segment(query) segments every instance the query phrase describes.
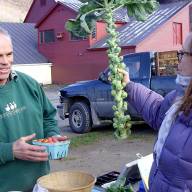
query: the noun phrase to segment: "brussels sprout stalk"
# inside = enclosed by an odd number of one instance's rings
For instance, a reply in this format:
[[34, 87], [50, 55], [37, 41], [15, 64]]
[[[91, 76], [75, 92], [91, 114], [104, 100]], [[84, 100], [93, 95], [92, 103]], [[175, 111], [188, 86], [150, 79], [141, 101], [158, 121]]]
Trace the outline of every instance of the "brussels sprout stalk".
[[120, 55], [121, 49], [118, 43], [118, 33], [116, 30], [115, 21], [113, 17], [113, 11], [121, 7], [126, 8], [129, 17], [133, 17], [137, 20], [144, 21], [147, 17], [150, 14], [157, 8], [158, 4], [156, 0], [84, 0], [85, 4], [80, 8], [78, 16], [74, 19], [70, 19], [66, 24], [67, 30], [77, 36], [82, 36], [84, 37], [90, 34], [93, 30], [95, 26], [96, 21], [103, 20], [107, 23], [106, 30], [110, 38], [107, 40], [108, 48], [107, 54], [108, 53], [110, 73], [110, 77], [112, 85], [112, 91], [111, 93], [114, 99], [115, 103], [113, 107], [114, 112], [113, 125], [115, 129], [115, 136], [120, 139], [126, 139], [130, 134], [131, 120], [129, 115], [124, 115], [127, 110], [127, 103], [123, 100], [128, 96], [124, 89], [126, 85], [123, 82], [123, 74], [119, 73], [119, 69], [125, 69], [125, 64], [123, 63], [123, 59]]
[[110, 38], [109, 38], [107, 42], [108, 46], [108, 54], [109, 62], [110, 74], [110, 78], [112, 86], [112, 91], [111, 93], [114, 99], [115, 103], [113, 107], [114, 112], [113, 125], [114, 129], [115, 127], [115, 133], [114, 133], [117, 138], [123, 139], [127, 138], [130, 133], [131, 133], [130, 129], [131, 125], [130, 117], [129, 115], [125, 115], [125, 111], [127, 111], [127, 104], [128, 103], [123, 100], [127, 97], [127, 94], [124, 90], [125, 85], [123, 82], [123, 75], [117, 71], [119, 70], [117, 69], [121, 69], [125, 70], [125, 65], [123, 62], [123, 58], [120, 56], [121, 50], [120, 46], [118, 45], [118, 41], [117, 37], [118, 33], [116, 30], [115, 23], [113, 17], [112, 10], [110, 6], [107, 6], [105, 14], [104, 19], [107, 25], [107, 33], [108, 33]]

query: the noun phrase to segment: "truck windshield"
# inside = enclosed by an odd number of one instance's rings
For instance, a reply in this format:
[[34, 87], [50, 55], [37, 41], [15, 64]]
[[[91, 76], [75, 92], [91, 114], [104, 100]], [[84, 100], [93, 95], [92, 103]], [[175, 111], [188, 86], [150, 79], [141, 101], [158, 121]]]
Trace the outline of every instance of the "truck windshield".
[[[136, 55], [138, 56], [131, 56], [127, 57], [125, 56], [123, 61], [126, 65], [126, 70], [129, 71], [130, 80], [131, 79], [135, 79], [140, 78], [140, 66], [141, 68], [140, 56]], [[110, 72], [109, 68], [107, 68], [101, 75], [100, 73], [99, 79], [103, 80], [101, 81], [107, 81], [105, 80], [104, 80], [103, 76], [105, 76], [105, 79], [109, 80]]]
[[140, 69], [141, 65], [140, 61], [140, 57], [138, 56], [126, 57], [125, 55], [124, 60], [125, 65], [126, 63], [127, 69], [128, 71], [129, 69], [129, 74], [131, 79], [139, 78], [140, 74]]

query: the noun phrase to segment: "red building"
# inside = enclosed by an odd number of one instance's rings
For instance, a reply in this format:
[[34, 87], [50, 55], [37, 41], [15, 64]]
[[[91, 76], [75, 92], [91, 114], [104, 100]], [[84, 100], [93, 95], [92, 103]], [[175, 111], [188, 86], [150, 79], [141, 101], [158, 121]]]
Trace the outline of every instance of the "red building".
[[42, 20], [42, 17], [46, 15], [51, 8], [56, 5], [56, 1], [54, 0], [33, 0], [33, 1], [29, 10], [25, 18], [24, 22], [27, 23], [37, 23], [41, 18]]
[[[34, 1], [26, 17], [25, 22], [37, 22], [36, 26], [38, 29], [38, 50], [53, 63], [52, 72], [52, 78], [54, 83], [70, 83], [76, 81], [97, 78], [98, 74], [108, 66], [108, 63], [106, 51], [107, 47], [106, 42], [107, 38], [105, 30], [105, 25], [102, 21], [97, 23], [94, 33], [88, 39], [82, 39], [71, 35], [65, 28], [65, 24], [68, 19], [75, 18], [82, 3], [77, 0], [61, 0], [56, 2], [53, 0], [34, 0]], [[161, 4], [158, 10], [153, 13], [146, 22], [141, 22], [130, 20], [127, 17], [126, 11], [122, 9], [114, 12], [114, 16], [116, 19], [116, 23], [119, 33], [120, 45], [122, 48], [122, 54], [126, 54], [131, 52], [150, 51], [164, 51], [180, 49], [185, 37], [190, 30], [190, 9], [191, 1], [179, 1], [177, 2]], [[42, 19], [38, 20], [37, 16], [41, 11], [40, 18]]]

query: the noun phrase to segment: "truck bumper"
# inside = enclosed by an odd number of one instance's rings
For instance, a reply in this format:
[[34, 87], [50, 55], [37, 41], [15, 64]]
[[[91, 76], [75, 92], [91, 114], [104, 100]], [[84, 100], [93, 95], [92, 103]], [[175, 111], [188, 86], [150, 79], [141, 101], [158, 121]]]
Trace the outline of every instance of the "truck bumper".
[[59, 104], [61, 105], [57, 105], [57, 112], [59, 116], [62, 120], [65, 120], [67, 118], [66, 109], [65, 105], [63, 104]]

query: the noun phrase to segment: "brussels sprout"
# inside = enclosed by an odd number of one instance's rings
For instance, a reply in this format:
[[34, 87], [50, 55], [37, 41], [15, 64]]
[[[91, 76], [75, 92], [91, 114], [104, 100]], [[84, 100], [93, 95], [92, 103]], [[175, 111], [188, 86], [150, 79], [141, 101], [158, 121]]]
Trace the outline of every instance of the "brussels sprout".
[[117, 35], [115, 31], [114, 30], [110, 32], [110, 34], [112, 37], [116, 37]]
[[117, 109], [118, 108], [114, 105], [113, 104], [112, 108], [115, 112]]
[[130, 116], [128, 115], [124, 116], [128, 119], [126, 120], [131, 120]]
[[124, 87], [126, 87], [126, 83], [123, 82], [122, 85]]
[[124, 91], [123, 90], [122, 97], [122, 98], [126, 98], [128, 96], [126, 92]]
[[122, 89], [122, 85], [121, 81], [117, 81], [116, 88], [118, 91]]
[[113, 67], [111, 70], [112, 73], [116, 74], [117, 72], [117, 67]]
[[127, 122], [126, 125], [127, 130], [128, 129], [131, 128], [132, 124]]
[[109, 53], [108, 56], [111, 60], [112, 59], [114, 58], [114, 55], [111, 53]]
[[119, 57], [121, 62], [123, 62], [123, 56], [121, 56]]
[[114, 99], [117, 103], [121, 101], [121, 97], [119, 96], [115, 96]]
[[112, 96], [115, 96], [116, 94], [115, 90], [112, 90], [111, 92]]
[[[113, 51], [116, 53], [120, 53], [121, 52], [121, 48], [120, 47], [116, 47], [116, 49], [115, 47]], [[120, 59], [120, 61], [121, 61], [121, 60]]]
[[120, 65], [120, 67], [125, 68], [126, 68], [126, 67], [125, 63], [121, 62]]
[[114, 116], [115, 114], [115, 118], [116, 117], [120, 116], [121, 112], [119, 111], [115, 111]]
[[123, 107], [124, 110], [127, 110], [128, 105], [126, 104], [128, 103], [124, 102]]

